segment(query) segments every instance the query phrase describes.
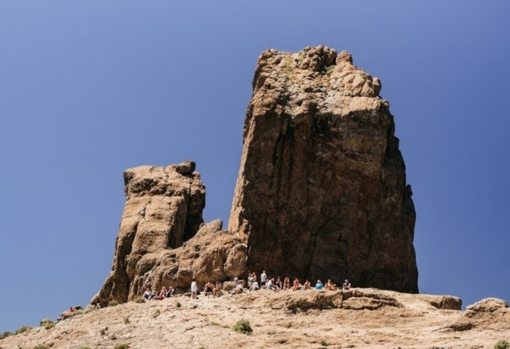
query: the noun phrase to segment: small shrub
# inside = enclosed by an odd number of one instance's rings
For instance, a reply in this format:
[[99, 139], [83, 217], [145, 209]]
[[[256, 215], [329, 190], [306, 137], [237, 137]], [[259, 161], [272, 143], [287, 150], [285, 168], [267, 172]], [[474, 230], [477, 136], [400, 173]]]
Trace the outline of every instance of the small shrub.
[[176, 308], [181, 308], [181, 306], [182, 306], [180, 302], [177, 302], [176, 304]]
[[137, 297], [134, 301], [137, 303], [144, 303], [146, 302], [145, 298], [141, 297]]
[[111, 340], [116, 340], [117, 338], [118, 337], [114, 334], [113, 333], [110, 337]]
[[510, 343], [506, 340], [499, 340], [494, 346], [495, 349], [506, 349], [510, 348]]
[[38, 344], [40, 345], [36, 345], [33, 349], [49, 349], [49, 347], [44, 345]]
[[124, 319], [124, 323], [127, 324], [131, 323], [130, 322], [130, 321], [129, 317], [125, 317]]
[[31, 328], [32, 327], [27, 326], [23, 326], [19, 328], [15, 333], [16, 334], [20, 334], [25, 332]]
[[116, 345], [115, 343], [114, 349], [126, 349], [130, 348], [129, 344], [125, 343], [117, 343]]
[[11, 335], [12, 335], [12, 333], [8, 331], [6, 331], [1, 334], [0, 335], [0, 340], [5, 338]]
[[110, 300], [108, 304], [109, 307], [117, 306], [119, 303], [115, 300]]
[[233, 327], [233, 329], [237, 332], [239, 332], [247, 334], [251, 334], [253, 331], [252, 329], [249, 321], [244, 319], [240, 319]]
[[79, 349], [91, 349], [87, 346], [80, 346]]
[[104, 336], [105, 335], [107, 330], [108, 330], [108, 327], [106, 327], [100, 330], [100, 334]]
[[328, 344], [325, 340], [321, 340], [320, 344], [322, 344], [320, 345], [325, 347], [329, 345]]
[[218, 324], [220, 323], [214, 321], [210, 321], [210, 325], [215, 326], [221, 326], [221, 324]]
[[43, 327], [45, 328], [43, 329], [49, 330], [55, 326], [55, 323], [53, 322], [46, 322]]

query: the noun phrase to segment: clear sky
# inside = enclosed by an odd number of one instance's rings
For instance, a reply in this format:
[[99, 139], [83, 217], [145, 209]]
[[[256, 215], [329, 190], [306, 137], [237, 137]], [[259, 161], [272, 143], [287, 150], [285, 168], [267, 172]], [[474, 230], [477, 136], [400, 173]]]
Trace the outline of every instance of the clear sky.
[[506, 0], [393, 1], [289, 1], [203, 1], [49, 0], [45, 1], [1, 0], [0, 11], [0, 332], [17, 330], [21, 325], [37, 325], [43, 317], [55, 318], [71, 305], [84, 305], [97, 292], [111, 269], [117, 232], [124, 203], [122, 170], [139, 165], [166, 165], [193, 159], [207, 188], [206, 222], [220, 217], [227, 224], [242, 148], [242, 131], [246, 108], [251, 96], [251, 83], [258, 55], [268, 47], [292, 52], [321, 44], [352, 53], [356, 65], [382, 80], [382, 97], [389, 100], [407, 170], [407, 181], [412, 185], [417, 213], [415, 240], [421, 293], [458, 295], [466, 306], [488, 296], [510, 300], [509, 256], [510, 176], [510, 20], [510, 2]]

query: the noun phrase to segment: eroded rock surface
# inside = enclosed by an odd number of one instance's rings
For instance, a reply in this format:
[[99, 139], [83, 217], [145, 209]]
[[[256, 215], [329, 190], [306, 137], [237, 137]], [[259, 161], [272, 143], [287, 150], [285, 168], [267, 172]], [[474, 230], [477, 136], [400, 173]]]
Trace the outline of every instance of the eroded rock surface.
[[228, 230], [241, 236], [248, 245], [247, 272], [266, 270], [269, 275], [294, 276], [313, 281], [330, 277], [338, 282], [347, 277], [355, 286], [380, 288], [408, 292], [418, 292], [416, 259], [413, 243], [414, 235], [415, 211], [410, 186], [406, 184], [405, 166], [394, 131], [395, 125], [387, 102], [379, 96], [381, 81], [353, 65], [351, 54], [321, 46], [313, 48], [309, 47], [298, 53], [284, 53], [269, 49], [260, 55], [253, 83], [253, 95], [247, 111], [244, 130], [244, 147]]
[[450, 326], [450, 328], [456, 331], [463, 331], [470, 330], [474, 328], [482, 328], [501, 331], [510, 331], [510, 310], [506, 301], [501, 299], [493, 298], [487, 298], [467, 307], [465, 312], [461, 318], [455, 323]]
[[[83, 311], [76, 311], [72, 317], [60, 320], [48, 328], [44, 326], [32, 328], [21, 334], [9, 336], [0, 341], [0, 348], [28, 348], [43, 347], [65, 349], [74, 349], [86, 346], [92, 348], [113, 348], [122, 344], [132, 349], [163, 348], [222, 348], [226, 346], [237, 348], [325, 348], [359, 348], [392, 349], [398, 348], [431, 349], [435, 348], [468, 349], [493, 348], [498, 341], [508, 338], [508, 310], [501, 301], [485, 300], [465, 311], [460, 310], [440, 309], [430, 304], [451, 296], [409, 294], [373, 289], [362, 289], [356, 288], [347, 292], [319, 290], [273, 292], [269, 289], [232, 296], [210, 297], [201, 296], [197, 299], [181, 295], [160, 301], [132, 302], [102, 309], [87, 308]], [[463, 331], [453, 331], [448, 327], [474, 311], [482, 318], [490, 314], [494, 315], [489, 321], [478, 322], [471, 329]], [[242, 319], [250, 322], [253, 332], [249, 335], [234, 331], [233, 325]]]
[[238, 238], [222, 230], [222, 220], [217, 220], [207, 224], [203, 224], [202, 213], [205, 203], [205, 188], [200, 179], [200, 175], [195, 170], [195, 162], [189, 161], [183, 163], [166, 167], [140, 166], [124, 172], [126, 201], [118, 234], [112, 270], [98, 294], [94, 296], [90, 303], [106, 305], [112, 300], [123, 303], [141, 296], [147, 286], [159, 290], [163, 287], [173, 286], [179, 292], [187, 291], [194, 276], [201, 285], [210, 280], [225, 280], [242, 274], [245, 270], [246, 254], [246, 245]]

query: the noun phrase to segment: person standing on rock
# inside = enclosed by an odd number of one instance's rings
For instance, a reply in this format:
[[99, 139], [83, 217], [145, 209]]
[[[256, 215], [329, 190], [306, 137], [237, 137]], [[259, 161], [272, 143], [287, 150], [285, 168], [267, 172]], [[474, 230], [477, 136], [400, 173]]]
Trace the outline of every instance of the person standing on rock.
[[260, 280], [260, 287], [263, 288], [266, 284], [267, 279], [267, 275], [265, 271], [265, 270], [261, 273]]
[[191, 284], [191, 289], [192, 297], [193, 299], [197, 298], [198, 290], [198, 288], [195, 277], [193, 280]]

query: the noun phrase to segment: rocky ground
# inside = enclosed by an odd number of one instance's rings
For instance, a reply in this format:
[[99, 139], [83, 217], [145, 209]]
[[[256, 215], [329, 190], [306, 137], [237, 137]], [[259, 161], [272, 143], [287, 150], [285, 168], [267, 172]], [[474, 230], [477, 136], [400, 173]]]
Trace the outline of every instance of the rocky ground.
[[[0, 348], [4, 349], [61, 348], [202, 348], [392, 348], [438, 349], [443, 348], [493, 348], [496, 342], [505, 339], [510, 341], [510, 311], [506, 302], [498, 299], [485, 299], [469, 307], [464, 311], [460, 310], [460, 301], [457, 297], [444, 296], [414, 295], [374, 289], [354, 289], [349, 291], [261, 291], [240, 295], [192, 299], [186, 296], [179, 296], [164, 300], [141, 303], [131, 302], [98, 310], [78, 311], [76, 315], [57, 322], [52, 326], [33, 328], [21, 334], [9, 336], [0, 341]], [[240, 320], [248, 320], [253, 331], [249, 334], [234, 331], [233, 326]]]

